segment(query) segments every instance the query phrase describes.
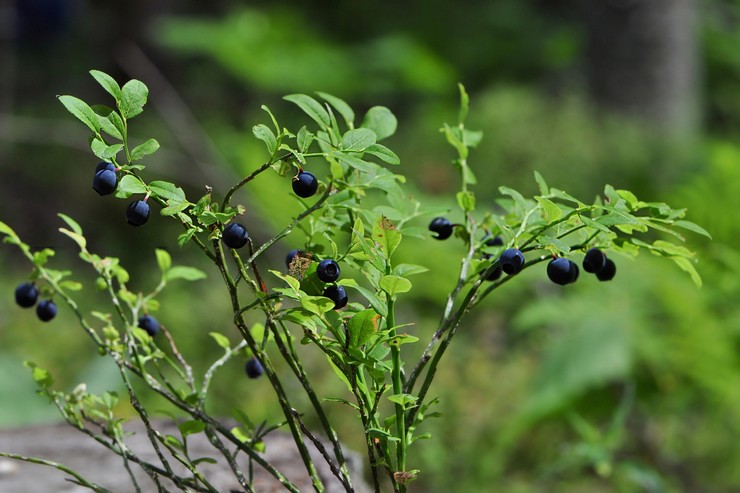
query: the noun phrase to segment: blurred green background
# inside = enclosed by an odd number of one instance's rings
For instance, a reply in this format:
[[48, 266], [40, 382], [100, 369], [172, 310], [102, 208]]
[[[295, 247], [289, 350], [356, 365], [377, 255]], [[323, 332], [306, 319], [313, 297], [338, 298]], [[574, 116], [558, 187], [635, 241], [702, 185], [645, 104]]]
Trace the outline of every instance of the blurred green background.
[[[672, 264], [656, 257], [617, 258], [619, 273], [611, 284], [585, 279], [565, 290], [548, 282], [542, 268], [499, 290], [461, 329], [438, 374], [436, 392], [443, 417], [424, 424], [434, 439], [416, 442], [409, 467], [423, 470], [410, 491], [449, 492], [740, 492], [740, 264], [740, 2], [733, 0], [617, 0], [613, 1], [515, 0], [448, 2], [194, 1], [19, 0], [0, 1], [0, 217], [33, 246], [59, 249], [53, 265], [84, 269], [70, 242], [58, 234], [58, 210], [76, 218], [88, 234], [91, 250], [119, 257], [132, 274], [131, 288], [148, 289], [156, 284], [155, 246], [169, 250], [177, 263], [209, 269], [194, 249], [176, 247], [177, 227], [158, 215], [135, 231], [123, 221], [124, 202], [94, 195], [89, 184], [96, 161], [86, 148], [86, 130], [66, 113], [54, 96], [69, 93], [91, 102], [108, 102], [87, 71], [95, 67], [123, 80], [138, 78], [151, 87], [148, 110], [133, 122], [133, 139], [157, 138], [163, 147], [147, 164], [150, 175], [181, 183], [191, 197], [200, 197], [206, 184], [220, 191], [265, 160], [264, 146], [251, 136], [251, 126], [267, 120], [259, 105], [267, 104], [290, 129], [305, 123], [295, 108], [280, 99], [286, 93], [322, 90], [346, 99], [360, 114], [376, 103], [390, 107], [399, 117], [399, 132], [387, 142], [399, 155], [413, 192], [428, 206], [452, 205], [457, 179], [438, 127], [456, 118], [456, 82], [465, 83], [472, 99], [469, 127], [485, 131], [484, 140], [469, 158], [477, 175], [479, 211], [491, 210], [500, 184], [535, 194], [532, 170], [539, 170], [550, 184], [590, 202], [607, 183], [635, 191], [641, 199], [688, 207], [688, 218], [711, 231], [714, 241], [690, 235], [705, 287], [698, 289]], [[56, 413], [37, 395], [23, 359], [50, 369], [63, 389], [85, 380], [92, 391], [118, 389], [115, 368], [97, 356], [67, 308], [48, 326], [14, 305], [12, 291], [31, 271], [11, 247], [0, 254], [0, 427], [55, 421]], [[198, 372], [221, 353], [207, 333], [215, 329], [235, 339], [223, 288], [214, 272], [206, 282], [172, 285], [162, 296], [158, 319], [167, 325]], [[432, 270], [418, 277], [400, 315], [424, 341], [431, 335], [447, 291], [453, 286], [460, 242], [409, 241], [404, 254]], [[213, 413], [227, 415], [235, 405], [259, 419], [278, 420], [278, 409], [266, 380], [246, 381], [240, 360], [216, 376], [210, 406]], [[271, 174], [236, 197], [247, 206], [245, 221], [257, 242], [269, 238], [299, 207], [284, 194], [285, 180]], [[321, 356], [305, 346], [307, 366], [322, 397], [342, 392]], [[345, 442], [362, 451], [359, 423], [337, 404], [328, 406]], [[281, 268], [285, 252], [295, 247], [289, 238], [270, 250], [266, 263]], [[88, 285], [80, 302], [88, 311], [102, 300], [83, 273]], [[152, 409], [165, 406], [151, 397]]]

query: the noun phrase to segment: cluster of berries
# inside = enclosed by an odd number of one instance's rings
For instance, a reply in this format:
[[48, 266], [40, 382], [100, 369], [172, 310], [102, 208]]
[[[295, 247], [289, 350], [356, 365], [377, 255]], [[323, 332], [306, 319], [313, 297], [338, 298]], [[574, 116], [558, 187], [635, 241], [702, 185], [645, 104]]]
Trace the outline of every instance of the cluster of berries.
[[[607, 258], [604, 252], [596, 248], [592, 248], [586, 252], [583, 262], [583, 267], [586, 272], [595, 274], [600, 281], [609, 281], [616, 275], [616, 265], [612, 260]], [[509, 275], [514, 275], [521, 271], [525, 263], [525, 257], [519, 249], [510, 248], [503, 251], [500, 256], [496, 267], [487, 274], [485, 280], [494, 281], [498, 279], [503, 272]], [[548, 262], [547, 273], [549, 279], [556, 284], [563, 285], [573, 283], [578, 279], [580, 272], [578, 265], [571, 260], [563, 257], [558, 257]], [[443, 240], [451, 236], [455, 226], [450, 221], [443, 217], [437, 217], [432, 220], [428, 229], [436, 234], [435, 239]], [[497, 236], [487, 240], [483, 245], [488, 247], [503, 246], [503, 241], [501, 237]], [[484, 259], [490, 259], [492, 255], [484, 254]]]
[[[115, 192], [117, 185], [117, 174], [118, 169], [112, 163], [100, 162], [96, 167], [92, 185], [93, 189], [101, 196], [109, 195]], [[150, 214], [150, 207], [145, 200], [137, 200], [129, 204], [126, 210], [126, 219], [128, 223], [134, 226], [140, 226], [146, 223]]]
[[[19, 285], [15, 291], [15, 300], [18, 305], [23, 308], [29, 308], [35, 305], [39, 297], [39, 290], [33, 283], [27, 282]], [[36, 307], [36, 314], [41, 321], [47, 322], [53, 319], [57, 314], [58, 309], [55, 303], [50, 299], [46, 300], [42, 300]]]
[[[330, 285], [326, 287], [321, 295], [332, 300], [335, 304], [334, 309], [340, 309], [346, 306], [348, 302], [348, 297], [345, 288], [334, 283], [340, 278], [341, 270], [337, 262], [332, 259], [325, 259], [319, 262], [316, 271], [317, 276], [321, 281]], [[289, 251], [286, 257], [286, 266], [289, 270], [295, 258], [301, 256], [305, 255], [303, 251], [296, 249]]]

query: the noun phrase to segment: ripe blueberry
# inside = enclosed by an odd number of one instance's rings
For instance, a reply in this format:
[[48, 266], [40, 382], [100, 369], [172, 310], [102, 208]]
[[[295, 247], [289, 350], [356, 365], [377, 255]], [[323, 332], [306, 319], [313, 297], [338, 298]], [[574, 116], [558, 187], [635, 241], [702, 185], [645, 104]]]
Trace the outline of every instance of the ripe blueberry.
[[111, 194], [116, 190], [117, 182], [116, 172], [110, 169], [105, 168], [96, 172], [92, 184], [93, 188], [98, 194], [102, 196]]
[[18, 305], [24, 308], [28, 308], [34, 306], [39, 296], [39, 292], [35, 285], [31, 283], [23, 283], [18, 286], [15, 291], [15, 300]]
[[511, 248], [503, 251], [502, 253], [499, 262], [504, 272], [509, 275], [515, 274], [521, 271], [525, 260], [523, 253], [519, 249]]
[[454, 228], [450, 221], [443, 217], [435, 217], [431, 222], [428, 229], [433, 232], [438, 234], [433, 238], [440, 240], [446, 239], [452, 235]]
[[580, 273], [580, 269], [576, 263], [570, 260], [569, 261], [571, 265], [572, 278], [571, 283], [575, 282], [578, 278]]
[[495, 281], [501, 277], [502, 273], [502, 269], [500, 265], [498, 265], [486, 276], [484, 280], [489, 281]]
[[247, 243], [248, 237], [248, 233], [245, 227], [239, 223], [231, 223], [224, 229], [222, 237], [225, 244], [231, 248], [241, 248]]
[[290, 266], [295, 257], [303, 253], [301, 250], [297, 249], [291, 249], [286, 256], [286, 268], [290, 268]]
[[138, 321], [138, 326], [146, 331], [150, 336], [154, 337], [158, 332], [160, 327], [158, 322], [153, 316], [149, 315], [145, 315], [140, 317]]
[[138, 200], [130, 203], [126, 210], [126, 219], [128, 223], [134, 226], [139, 226], [145, 224], [149, 217], [150, 211], [150, 207], [144, 200]]
[[96, 173], [105, 169], [112, 170], [110, 171], [116, 172], [116, 168], [114, 164], [108, 162], [102, 161], [101, 162], [97, 164], [95, 171], [95, 173]]
[[600, 250], [596, 248], [592, 248], [587, 251], [583, 260], [583, 267], [586, 272], [591, 273], [598, 273], [605, 267], [607, 259], [605, 254]]
[[348, 299], [345, 288], [342, 286], [334, 285], [330, 285], [323, 291], [322, 295], [332, 300], [335, 304], [334, 309], [340, 309], [347, 305]]
[[42, 300], [37, 306], [36, 311], [38, 318], [42, 321], [47, 322], [53, 319], [57, 314], [58, 309], [56, 305], [53, 301], [49, 300]]
[[616, 264], [612, 260], [607, 258], [604, 267], [600, 271], [596, 273], [596, 277], [601, 281], [608, 281], [614, 278], [616, 271]]
[[561, 257], [550, 260], [547, 266], [547, 274], [549, 279], [553, 282], [560, 285], [565, 285], [573, 282], [577, 276], [577, 265], [568, 259]]
[[299, 197], [306, 198], [315, 194], [318, 188], [318, 180], [311, 172], [301, 171], [293, 178], [292, 185], [293, 190]]
[[335, 282], [339, 278], [340, 274], [340, 268], [336, 261], [329, 259], [325, 259], [320, 262], [318, 266], [316, 271], [317, 275], [322, 282], [329, 283]]
[[255, 379], [259, 377], [264, 373], [264, 369], [260, 362], [254, 357], [253, 357], [247, 361], [245, 367], [245, 371], [249, 379]]
[[492, 238], [490, 238], [485, 242], [485, 246], [493, 247], [496, 246], [503, 246], [504, 244], [503, 240], [501, 236], [496, 236]]

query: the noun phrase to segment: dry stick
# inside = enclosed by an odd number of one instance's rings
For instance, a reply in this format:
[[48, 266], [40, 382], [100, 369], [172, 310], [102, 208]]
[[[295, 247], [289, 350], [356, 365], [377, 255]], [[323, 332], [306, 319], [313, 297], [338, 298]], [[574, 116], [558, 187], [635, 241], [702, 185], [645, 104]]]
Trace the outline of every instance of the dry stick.
[[[344, 455], [336, 433], [332, 427], [309, 381], [308, 376], [302, 366], [295, 350], [290, 343], [286, 346], [283, 341], [274, 320], [275, 315], [273, 307], [267, 304], [266, 300], [262, 300], [263, 308], [267, 313], [266, 325], [274, 334], [276, 344], [281, 354], [301, 384], [309, 398], [333, 446], [335, 455], [341, 466], [341, 474], [335, 477], [344, 485], [346, 490], [350, 493], [354, 491], [346, 464]], [[242, 278], [249, 278], [244, 265], [236, 251], [232, 250], [232, 254]], [[255, 262], [251, 262], [251, 266], [256, 276], [260, 281], [260, 289], [264, 286]], [[239, 310], [234, 319], [240, 318], [244, 310]], [[251, 252], [251, 243], [249, 243], [251, 258], [255, 255]], [[283, 326], [284, 332], [288, 333], [287, 329]], [[290, 342], [290, 335], [285, 339]]]
[[227, 428], [221, 423], [210, 416], [200, 409], [188, 405], [177, 397], [169, 392], [152, 379], [145, 379], [138, 369], [129, 362], [124, 362], [127, 368], [139, 377], [145, 380], [151, 389], [163, 397], [169, 402], [179, 409], [187, 413], [193, 418], [203, 422], [212, 427], [249, 456], [255, 462], [266, 470], [288, 490], [294, 493], [300, 493], [298, 489], [281, 473], [269, 463], [264, 460], [260, 454], [248, 447]]
[[[315, 490], [319, 493], [323, 493], [323, 487], [303, 441], [299, 430], [290, 412], [292, 407], [286, 394], [266, 354], [252, 336], [241, 314], [236, 321], [236, 326], [249, 346], [251, 350], [261, 363], [269, 380], [275, 391], [295, 442], [308, 473], [311, 478]], [[241, 309], [237, 293], [237, 288], [226, 266], [220, 241], [214, 239], [214, 248], [216, 255], [216, 265], [222, 274], [227, 287], [232, 304], [232, 308], [235, 313]]]
[[[283, 345], [277, 333], [277, 329], [274, 323], [268, 323], [268, 327], [272, 328], [276, 335], [275, 339], [284, 358], [294, 372], [306, 391], [334, 448], [335, 454], [341, 465], [342, 477], [336, 476], [352, 492], [351, 481], [346, 465], [346, 461], [337, 437], [336, 433], [331, 426], [312, 387], [308, 381], [308, 377], [296, 357], [291, 355]], [[320, 208], [330, 195], [333, 189], [330, 182], [325, 191], [317, 202], [296, 217], [290, 224], [274, 237], [263, 244], [256, 252], [252, 251], [253, 246], [250, 239], [249, 244], [250, 255], [246, 263], [250, 264], [257, 277], [261, 291], [265, 292], [265, 286], [259, 273], [255, 260], [274, 243], [283, 237], [288, 235], [299, 222], [312, 213]], [[227, 205], [232, 194], [251, 180], [260, 173], [269, 167], [270, 162], [264, 164], [257, 170], [242, 180], [229, 191], [224, 199], [223, 208]], [[240, 275], [244, 278], [248, 278], [244, 265], [237, 253], [233, 252], [235, 260], [239, 266]], [[241, 317], [245, 310], [240, 308], [236, 313], [235, 318]], [[258, 301], [264, 304], [265, 300]]]
[[[460, 272], [455, 286], [448, 296], [444, 312], [439, 325], [406, 382], [404, 389], [404, 393], [412, 393], [415, 383], [425, 366], [431, 358], [431, 353], [448, 328], [450, 324], [455, 301], [458, 295], [464, 286], [467, 280], [470, 263], [476, 251], [473, 242], [471, 241], [466, 255], [461, 262]], [[492, 264], [491, 268], [495, 268]]]
[[218, 437], [212, 428], [207, 426], [205, 430], [206, 435], [213, 446], [220, 451], [227, 461], [230, 467], [234, 473], [240, 485], [248, 492], [253, 493], [253, 490], [251, 486], [246, 480], [243, 473], [237, 464], [234, 458], [236, 454], [231, 454], [226, 448], [223, 443]]
[[[116, 362], [124, 366], [135, 375], [146, 382], [150, 388], [174, 405], [197, 419], [205, 422], [216, 429], [263, 468], [287, 489], [293, 493], [300, 493], [294, 485], [281, 473], [277, 469], [267, 462], [255, 451], [247, 447], [223, 425], [200, 410], [190, 407], [160, 386], [152, 377], [142, 372], [129, 361], [121, 360], [119, 354], [112, 351], [100, 338], [93, 328], [89, 325], [75, 301], [64, 292], [42, 267], [38, 270], [58, 295], [62, 297], [67, 305], [72, 309], [84, 331], [88, 334], [98, 347], [106, 350]], [[172, 472], [156, 468], [152, 468], [160, 474], [172, 479], [176, 484], [181, 485], [179, 477]], [[33, 262], [33, 256], [27, 249], [21, 248], [25, 256]], [[133, 454], [127, 458], [141, 465], [142, 461]], [[128, 380], [123, 371], [121, 376]], [[101, 443], [106, 444], [103, 440]]]
[[291, 409], [292, 413], [305, 436], [309, 438], [328, 464], [334, 475], [341, 480], [347, 491], [354, 491], [351, 486], [342, 479], [342, 474], [322, 443], [315, 437], [305, 425], [301, 419], [301, 414], [295, 409]]
[[91, 489], [97, 493], [112, 493], [111, 491], [101, 486], [87, 480], [78, 473], [70, 468], [59, 463], [51, 461], [4, 452], [0, 452], [0, 457], [18, 460], [30, 463], [38, 464], [53, 467], [74, 477], [77, 484]]
[[[186, 378], [185, 379], [192, 392], [196, 391], [192, 368], [187, 362], [178, 349], [175, 342], [170, 333], [164, 325], [160, 324], [160, 328], [162, 332], [166, 337], [169, 343], [170, 347], [179, 363], [182, 365], [185, 371]], [[174, 367], [174, 362], [170, 364]]]

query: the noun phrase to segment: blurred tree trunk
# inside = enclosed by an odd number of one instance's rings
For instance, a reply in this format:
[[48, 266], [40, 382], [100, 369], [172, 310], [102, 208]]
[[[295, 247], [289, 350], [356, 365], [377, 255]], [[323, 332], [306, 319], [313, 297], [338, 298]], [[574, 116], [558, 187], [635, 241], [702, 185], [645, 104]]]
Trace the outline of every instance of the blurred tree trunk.
[[698, 53], [697, 0], [599, 0], [586, 2], [588, 25], [587, 74], [591, 96], [598, 106], [640, 118], [657, 129], [669, 134], [692, 135], [700, 126], [700, 66]]

